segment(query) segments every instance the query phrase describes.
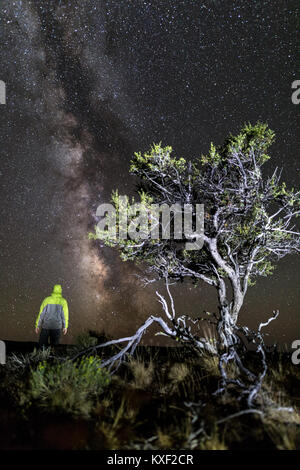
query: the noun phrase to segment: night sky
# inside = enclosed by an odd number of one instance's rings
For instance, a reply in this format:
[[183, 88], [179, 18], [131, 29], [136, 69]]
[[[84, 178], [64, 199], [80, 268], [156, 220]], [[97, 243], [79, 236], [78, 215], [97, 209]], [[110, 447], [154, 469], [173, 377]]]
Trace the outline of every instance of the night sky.
[[[116, 338], [133, 332], [151, 314], [161, 312], [154, 289], [164, 293], [163, 284], [142, 288], [135, 275], [142, 269], [121, 261], [115, 251], [88, 239], [87, 233], [93, 229], [97, 205], [110, 201], [111, 190], [118, 188], [121, 194], [134, 195], [136, 180], [127, 173], [134, 151], [147, 151], [153, 142], [172, 146], [176, 156], [192, 159], [208, 151], [211, 141], [219, 145], [228, 134], [237, 132], [245, 122], [265, 121], [276, 134], [276, 142], [270, 150], [272, 158], [264, 167], [266, 176], [277, 167], [283, 167], [282, 179], [290, 186], [299, 187], [300, 105], [292, 104], [292, 81], [300, 80], [299, 33], [300, 22], [298, 0], [239, 1], [153, 0], [20, 1], [2, 0], [0, 10], [1, 78], [7, 86], [7, 103], [0, 106], [1, 164], [0, 168], [1, 214], [0, 239], [0, 339], [35, 341], [34, 322], [42, 301], [52, 290], [54, 284], [61, 283], [70, 308], [70, 329], [63, 342], [72, 343], [79, 332], [86, 329], [103, 330]], [[258, 279], [256, 287], [250, 288], [239, 321], [253, 327], [270, 316], [273, 309], [280, 309], [280, 316], [268, 329], [271, 340], [289, 344], [300, 336], [299, 293], [299, 258], [290, 256], [280, 262], [272, 277]], [[187, 283], [172, 288], [178, 312], [196, 314], [216, 307], [215, 291], [203, 285], [196, 290]], [[157, 345], [157, 339], [148, 333], [144, 343]]]

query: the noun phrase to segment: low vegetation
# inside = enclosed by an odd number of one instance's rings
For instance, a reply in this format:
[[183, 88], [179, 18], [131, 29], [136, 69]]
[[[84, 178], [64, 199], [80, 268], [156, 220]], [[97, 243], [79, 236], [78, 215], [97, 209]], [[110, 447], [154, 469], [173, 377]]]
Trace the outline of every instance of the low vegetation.
[[[195, 357], [187, 348], [138, 347], [133, 357], [120, 367], [114, 375], [100, 366], [103, 359], [98, 350], [87, 353], [74, 359], [79, 350], [77, 346], [61, 346], [55, 351], [48, 350], [25, 353], [16, 352], [8, 355], [7, 364], [0, 367], [0, 447], [4, 449], [142, 449], [196, 449], [203, 450], [248, 449], [300, 449], [300, 367], [292, 364], [289, 354], [268, 353], [269, 368], [261, 393], [261, 412], [243, 414], [243, 405], [233, 390], [219, 396], [212, 396], [220, 378], [218, 368], [213, 356], [207, 353], [200, 357]], [[85, 337], [83, 342], [91, 348], [94, 344], [94, 340]]]
[[30, 400], [36, 400], [38, 406], [45, 408], [49, 412], [55, 411], [75, 415], [89, 416], [94, 403], [94, 399], [101, 395], [104, 389], [110, 382], [110, 375], [103, 369], [101, 369], [101, 360], [93, 355], [74, 362], [70, 360], [54, 362], [50, 364], [46, 361], [39, 362], [36, 368], [31, 368], [28, 391], [26, 397]]

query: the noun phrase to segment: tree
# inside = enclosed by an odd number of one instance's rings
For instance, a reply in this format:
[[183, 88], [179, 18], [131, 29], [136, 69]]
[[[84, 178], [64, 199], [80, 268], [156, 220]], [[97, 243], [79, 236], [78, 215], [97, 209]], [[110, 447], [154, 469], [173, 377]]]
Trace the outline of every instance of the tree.
[[[219, 312], [214, 314], [222, 348], [227, 348], [227, 355], [223, 356], [223, 363], [234, 355], [230, 349], [237, 341], [237, 321], [248, 287], [254, 284], [258, 277], [272, 274], [276, 262], [286, 255], [299, 252], [300, 244], [299, 233], [293, 224], [300, 211], [300, 192], [287, 188], [285, 183], [281, 183], [281, 172], [276, 168], [271, 176], [263, 178], [262, 167], [270, 158], [267, 152], [276, 135], [265, 124], [259, 122], [254, 125], [246, 124], [236, 136], [230, 135], [221, 146], [211, 144], [209, 154], [188, 162], [183, 158], [172, 157], [172, 147], [154, 143], [148, 153], [136, 152], [131, 162], [130, 173], [137, 176], [140, 182], [138, 188], [140, 208], [147, 209], [148, 222], [155, 222], [161, 229], [161, 219], [153, 209], [153, 205], [190, 205], [194, 208], [198, 204], [204, 204], [204, 221], [203, 248], [196, 250], [186, 250], [186, 238], [153, 239], [150, 234], [144, 234], [139, 220], [142, 237], [120, 238], [112, 236], [113, 231], [97, 229], [91, 237], [103, 239], [106, 244], [118, 248], [122, 259], [148, 263], [148, 270], [154, 277], [144, 279], [146, 283], [158, 279], [165, 279], [168, 293], [171, 303], [171, 312], [164, 297], [157, 293], [171, 327], [161, 317], [151, 317], [128, 343], [126, 352], [139, 340], [145, 328], [154, 321], [158, 322], [168, 336], [187, 342], [198, 348], [214, 349], [205, 340], [192, 333], [186, 322], [190, 320], [194, 323], [200, 319], [192, 319], [186, 315], [177, 318], [169, 285], [189, 278], [196, 284], [203, 282], [215, 288], [218, 294]], [[106, 223], [116, 222], [116, 234], [121, 229], [120, 218], [125, 212], [129, 212], [128, 225], [131, 220], [129, 198], [120, 200], [118, 191], [114, 191], [111, 198], [118, 215], [106, 214]]]

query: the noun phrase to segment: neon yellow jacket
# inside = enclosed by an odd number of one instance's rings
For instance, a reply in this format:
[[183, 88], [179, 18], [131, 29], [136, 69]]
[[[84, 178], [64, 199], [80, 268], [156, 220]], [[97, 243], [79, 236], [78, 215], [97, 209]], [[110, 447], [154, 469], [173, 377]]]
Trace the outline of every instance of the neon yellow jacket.
[[41, 305], [39, 313], [36, 319], [35, 328], [55, 329], [68, 328], [69, 314], [67, 301], [62, 296], [62, 290], [61, 285], [55, 285], [52, 294], [44, 299]]

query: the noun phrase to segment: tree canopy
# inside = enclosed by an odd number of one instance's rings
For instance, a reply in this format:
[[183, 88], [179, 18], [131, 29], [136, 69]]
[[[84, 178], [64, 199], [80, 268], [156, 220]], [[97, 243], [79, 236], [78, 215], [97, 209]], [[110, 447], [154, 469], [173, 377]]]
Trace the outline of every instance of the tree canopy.
[[[227, 310], [235, 323], [248, 287], [259, 276], [266, 276], [272, 274], [276, 262], [287, 254], [299, 252], [300, 243], [299, 234], [294, 224], [300, 212], [300, 192], [288, 188], [281, 180], [281, 173], [277, 167], [270, 177], [263, 177], [262, 168], [270, 158], [268, 151], [276, 136], [267, 124], [258, 122], [254, 125], [245, 124], [237, 135], [229, 135], [222, 145], [216, 146], [212, 142], [208, 153], [190, 161], [172, 156], [172, 147], [154, 143], [147, 153], [136, 152], [131, 162], [130, 173], [139, 177], [140, 182], [138, 188], [139, 200], [124, 198], [120, 201], [118, 189], [112, 193], [112, 202], [117, 211], [114, 217], [117, 235], [120, 227], [120, 214], [128, 213], [128, 224], [133, 218], [130, 214], [130, 205], [137, 202], [148, 211], [148, 223], [155, 221], [159, 227], [162, 221], [153, 209], [153, 204], [163, 205], [188, 204], [195, 208], [197, 204], [204, 204], [204, 222], [203, 247], [198, 250], [187, 250], [183, 239], [154, 239], [149, 235], [142, 238], [120, 238], [111, 236], [111, 231], [97, 229], [91, 237], [103, 239], [107, 245], [117, 247], [123, 260], [143, 261], [149, 263], [149, 271], [155, 274], [157, 278], [166, 278], [181, 281], [188, 277], [196, 282], [203, 281], [218, 289], [220, 307]], [[232, 299], [228, 300], [226, 278], [232, 286]], [[106, 214], [107, 224], [111, 223], [111, 214]]]

